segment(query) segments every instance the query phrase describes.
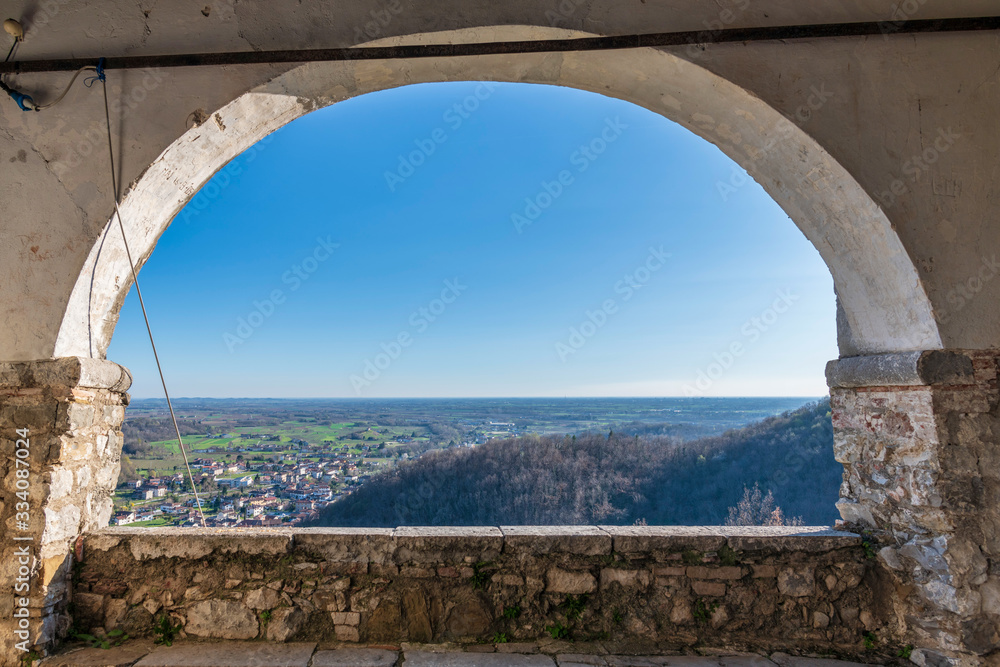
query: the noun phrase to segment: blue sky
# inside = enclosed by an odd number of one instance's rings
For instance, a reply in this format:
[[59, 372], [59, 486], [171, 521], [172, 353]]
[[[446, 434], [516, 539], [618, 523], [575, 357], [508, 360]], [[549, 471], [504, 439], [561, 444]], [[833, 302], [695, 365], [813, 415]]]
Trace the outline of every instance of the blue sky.
[[[467, 83], [414, 85], [348, 100], [295, 121], [232, 162], [192, 200], [163, 236], [140, 278], [172, 396], [250, 397], [593, 396], [824, 396], [823, 364], [836, 356], [833, 280], [816, 251], [777, 205], [719, 149], [660, 116], [628, 103], [588, 92], [542, 85]], [[133, 370], [135, 397], [162, 396], [134, 290], [127, 299], [107, 357]]]

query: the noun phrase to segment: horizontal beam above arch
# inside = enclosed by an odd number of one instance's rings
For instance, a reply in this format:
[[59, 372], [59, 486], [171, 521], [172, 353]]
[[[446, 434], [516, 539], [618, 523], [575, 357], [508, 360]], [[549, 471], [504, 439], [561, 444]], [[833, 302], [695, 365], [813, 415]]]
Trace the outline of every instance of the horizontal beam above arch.
[[0, 63], [0, 74], [16, 74], [78, 70], [87, 67], [100, 67], [106, 70], [239, 65], [431, 58], [539, 53], [598, 51], [763, 41], [776, 41], [881, 35], [1000, 30], [1000, 16], [773, 26], [570, 38], [461, 43], [411, 44], [323, 49], [304, 49], [134, 56], [53, 59]]

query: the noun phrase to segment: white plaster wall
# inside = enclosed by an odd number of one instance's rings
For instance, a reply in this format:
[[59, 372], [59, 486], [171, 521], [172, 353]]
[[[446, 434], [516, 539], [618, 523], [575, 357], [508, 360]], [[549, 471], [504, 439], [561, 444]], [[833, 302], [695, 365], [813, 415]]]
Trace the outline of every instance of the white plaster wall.
[[[954, 292], [1000, 244], [995, 186], [998, 43], [995, 33], [881, 37], [671, 49], [673, 56], [644, 52], [482, 58], [448, 62], [309, 65], [271, 85], [262, 85], [292, 68], [264, 66], [110, 73], [111, 96], [125, 107], [116, 126], [123, 183], [136, 185], [126, 207], [139, 247], [151, 245], [165, 222], [211, 173], [256, 138], [314, 106], [371, 90], [415, 81], [479, 78], [560, 83], [612, 94], [660, 111], [713, 141], [752, 172], [815, 243], [833, 271], [850, 332], [840, 336], [844, 353], [941, 347], [987, 347], [1000, 345], [1000, 280], [986, 281], [958, 307]], [[54, 0], [48, 3], [8, 2], [10, 16], [33, 12], [19, 58], [275, 48], [339, 46], [357, 42], [366, 28], [380, 37], [491, 25], [552, 25], [606, 34], [728, 26], [891, 19], [894, 3], [877, 1], [788, 3], [772, 0], [645, 2], [556, 2], [351, 2], [219, 2]], [[70, 354], [103, 355], [128, 279], [116, 265], [115, 235], [108, 236], [100, 265], [95, 249], [112, 211], [100, 94], [80, 86], [53, 112], [26, 115], [5, 101], [0, 106], [0, 195], [5, 206], [0, 226], [0, 358], [15, 360]], [[913, 18], [991, 14], [996, 3], [978, 0], [944, 3], [911, 1]], [[932, 146], [939, 128], [961, 135], [916, 181], [905, 171], [907, 160]], [[19, 76], [16, 82], [42, 101], [69, 78], [66, 74]], [[251, 89], [258, 92], [223, 110], [227, 133], [210, 122], [186, 135], [188, 116], [198, 108], [214, 113]], [[755, 160], [754, 150], [785, 122], [795, 140]], [[782, 121], [780, 114], [793, 117], [818, 89], [833, 92], [806, 120]], [[907, 191], [890, 205], [873, 203], [899, 177]], [[80, 276], [95, 266], [104, 274], [93, 295]], [[493, 39], [503, 31], [474, 29], [448, 38]], [[395, 8], [387, 22], [373, 22], [372, 14]], [[931, 305], [945, 316], [935, 325]], [[425, 42], [447, 36], [423, 35]]]

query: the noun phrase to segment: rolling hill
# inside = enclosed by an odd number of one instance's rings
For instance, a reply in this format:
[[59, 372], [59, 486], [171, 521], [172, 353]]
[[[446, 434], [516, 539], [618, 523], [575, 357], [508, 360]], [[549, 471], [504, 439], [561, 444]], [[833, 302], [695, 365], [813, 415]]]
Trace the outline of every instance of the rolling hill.
[[843, 468], [834, 459], [829, 399], [714, 436], [686, 442], [679, 438], [624, 431], [568, 437], [524, 437], [492, 441], [474, 448], [456, 448], [428, 453], [374, 478], [354, 493], [328, 506], [314, 526], [619, 524], [706, 525], [725, 523], [729, 507], [737, 505], [746, 488], [758, 485], [765, 494], [770, 491], [786, 517], [801, 518], [805, 524], [831, 524], [837, 517], [835, 506]]

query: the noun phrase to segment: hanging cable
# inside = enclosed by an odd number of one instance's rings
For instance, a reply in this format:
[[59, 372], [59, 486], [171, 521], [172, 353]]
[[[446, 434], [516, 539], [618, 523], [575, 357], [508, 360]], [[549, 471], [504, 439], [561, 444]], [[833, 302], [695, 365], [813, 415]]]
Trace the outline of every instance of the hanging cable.
[[[2, 81], [0, 81], [0, 88], [15, 100], [21, 109], [27, 111], [40, 111], [48, 109], [56, 105], [64, 99], [81, 73], [88, 71], [96, 71], [103, 72], [102, 64], [97, 66], [86, 66], [79, 69], [75, 72], [69, 83], [60, 95], [52, 101], [43, 105], [39, 105], [29, 96], [7, 85]], [[85, 85], [89, 87], [96, 81], [100, 79], [100, 75], [85, 79]]]
[[[86, 71], [97, 71], [98, 68], [91, 66], [81, 68], [75, 72], [69, 83], [64, 90], [55, 100], [43, 105], [34, 104], [34, 111], [41, 111], [53, 107], [64, 99], [80, 74]], [[97, 77], [93, 77], [85, 80], [85, 84], [89, 87]]]
[[135, 267], [129, 248], [119, 206], [118, 184], [116, 174], [113, 150], [113, 143], [105, 73], [103, 73], [103, 58], [96, 69], [97, 73], [97, 78], [102, 84], [107, 125], [107, 131], [112, 184], [116, 215], [130, 269], [133, 277], [134, 284], [164, 392], [169, 411], [194, 495], [202, 527], [207, 527], [200, 499], [194, 481], [186, 451], [172, 405], [158, 355], [139, 284]]

